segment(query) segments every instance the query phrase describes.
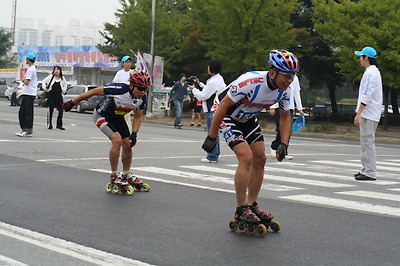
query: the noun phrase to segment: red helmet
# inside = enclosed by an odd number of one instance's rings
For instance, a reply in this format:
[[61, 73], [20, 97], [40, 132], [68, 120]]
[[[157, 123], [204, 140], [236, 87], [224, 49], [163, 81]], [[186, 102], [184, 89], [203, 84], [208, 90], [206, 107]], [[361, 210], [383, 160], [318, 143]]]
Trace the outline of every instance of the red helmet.
[[149, 75], [146, 72], [142, 71], [131, 71], [130, 76], [130, 84], [131, 84], [135, 87], [146, 88], [150, 86], [151, 82]]

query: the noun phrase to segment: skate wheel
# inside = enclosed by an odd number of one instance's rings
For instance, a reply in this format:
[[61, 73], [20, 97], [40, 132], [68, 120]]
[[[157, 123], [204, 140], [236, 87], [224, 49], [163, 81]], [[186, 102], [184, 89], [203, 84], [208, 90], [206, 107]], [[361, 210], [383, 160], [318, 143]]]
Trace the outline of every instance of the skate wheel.
[[106, 186], [106, 190], [108, 193], [112, 192], [113, 188], [113, 185], [111, 183], [107, 183]]
[[138, 191], [144, 192], [148, 192], [150, 190], [150, 186], [148, 184], [144, 183], [136, 185], [135, 184], [135, 189]]
[[133, 195], [134, 191], [134, 189], [132, 185], [128, 185], [126, 189], [126, 193], [129, 195]]
[[259, 224], [257, 230], [259, 236], [262, 237], [266, 235], [267, 233], [267, 227], [266, 229], [265, 225], [261, 224]]
[[239, 230], [241, 233], [245, 233], [247, 230], [247, 229], [246, 225], [242, 222], [240, 222], [238, 226]]
[[120, 190], [118, 186], [119, 185], [115, 185], [115, 183], [112, 189], [112, 192], [116, 194], [118, 194]]
[[236, 219], [235, 221], [234, 219], [229, 222], [229, 227], [232, 232], [234, 232], [238, 229], [238, 225], [236, 221]]
[[273, 229], [273, 232], [279, 232], [281, 228], [280, 224], [278, 224], [280, 223], [276, 221], [272, 221], [270, 227], [272, 231]]
[[248, 230], [250, 234], [250, 235], [254, 235], [257, 231], [257, 227], [254, 225], [250, 225], [248, 226]]

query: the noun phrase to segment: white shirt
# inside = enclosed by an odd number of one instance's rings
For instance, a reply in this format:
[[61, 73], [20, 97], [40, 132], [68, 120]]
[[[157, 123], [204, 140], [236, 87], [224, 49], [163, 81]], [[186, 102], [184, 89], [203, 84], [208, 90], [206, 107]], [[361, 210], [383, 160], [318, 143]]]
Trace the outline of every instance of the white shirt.
[[57, 82], [60, 81], [60, 83], [63, 95], [66, 92], [67, 88], [67, 82], [64, 76], [63, 75], [62, 79], [56, 80], [55, 76], [50, 84], [48, 84], [52, 78], [53, 76], [53, 74], [49, 74], [42, 82], [42, 87], [44, 88], [48, 88], [50, 92], [52, 89], [53, 84], [57, 81]]
[[359, 88], [359, 93], [356, 111], [357, 112], [361, 103], [363, 103], [366, 105], [361, 114], [361, 117], [371, 120], [379, 122], [381, 116], [382, 100], [382, 82], [380, 72], [378, 68], [374, 65], [370, 65], [365, 71], [362, 77]]
[[[302, 110], [303, 108], [300, 93], [301, 88], [299, 82], [299, 80], [297, 76], [296, 75], [293, 81], [290, 85], [289, 87], [291, 88], [290, 101], [290, 109], [293, 110], [295, 109], [295, 103], [296, 105], [296, 109], [298, 110]], [[270, 108], [274, 109], [278, 108], [278, 103], [275, 104], [270, 107]]]
[[235, 120], [241, 122], [245, 122], [256, 116], [261, 110], [268, 108], [277, 102], [282, 110], [289, 110], [289, 96], [291, 93], [290, 87], [285, 90], [269, 88], [267, 78], [268, 71], [254, 71], [243, 74], [233, 82], [232, 82], [228, 88], [227, 95], [232, 101], [236, 103], [235, 105], [229, 108], [226, 115], [229, 116]]
[[225, 89], [226, 85], [222, 76], [219, 73], [212, 76], [207, 80], [206, 85], [203, 84], [205, 83], [200, 82], [199, 84], [202, 89], [201, 91], [195, 87], [192, 91], [192, 92], [196, 98], [202, 102], [203, 111], [205, 112], [209, 112], [214, 111], [214, 107], [212, 105], [211, 110], [208, 110], [206, 101], [215, 93], [219, 93]]
[[23, 87], [21, 94], [21, 95], [25, 95], [36, 96], [37, 94], [37, 71], [35, 66], [33, 65], [27, 69], [26, 75], [25, 73], [24, 78], [29, 80], [29, 84], [27, 85], [24, 84]]
[[130, 79], [130, 70], [126, 71], [123, 69], [117, 72], [112, 82], [113, 83], [124, 83], [128, 85], [130, 84], [129, 77]]

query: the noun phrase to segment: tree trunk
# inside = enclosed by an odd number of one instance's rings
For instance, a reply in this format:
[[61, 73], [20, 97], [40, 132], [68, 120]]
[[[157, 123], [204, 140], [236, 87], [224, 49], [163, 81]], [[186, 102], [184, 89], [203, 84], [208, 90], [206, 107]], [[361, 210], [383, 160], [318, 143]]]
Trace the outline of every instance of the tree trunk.
[[393, 87], [390, 91], [391, 104], [393, 109], [393, 114], [397, 114], [397, 115], [399, 114], [398, 101], [397, 103], [398, 93], [398, 89], [393, 89]]
[[336, 88], [334, 85], [330, 85], [328, 84], [329, 93], [329, 97], [330, 97], [332, 113], [337, 114], [338, 112], [336, 97], [336, 96], [335, 92]]

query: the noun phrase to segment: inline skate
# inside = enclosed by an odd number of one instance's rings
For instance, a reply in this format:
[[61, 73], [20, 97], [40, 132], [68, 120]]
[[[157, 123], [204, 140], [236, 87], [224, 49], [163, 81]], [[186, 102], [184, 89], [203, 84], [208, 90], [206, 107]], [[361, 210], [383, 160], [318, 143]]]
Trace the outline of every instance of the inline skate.
[[281, 228], [280, 224], [276, 221], [272, 221], [273, 217], [274, 219], [274, 214], [272, 213], [268, 213], [260, 208], [259, 207], [257, 202], [254, 202], [253, 204], [249, 206], [250, 210], [258, 217], [263, 225], [265, 225], [266, 229], [271, 228], [272, 231], [275, 232], [279, 232]]
[[138, 191], [147, 192], [150, 190], [150, 186], [146, 183], [143, 183], [141, 179], [140, 178], [135, 176], [131, 173], [129, 172], [126, 177], [127, 180], [130, 186], [131, 185], [136, 190]]
[[120, 193], [124, 195], [124, 194], [133, 195], [134, 191], [134, 187], [127, 181], [126, 175], [124, 175], [120, 173], [116, 173], [111, 175], [110, 182], [106, 184], [106, 191], [110, 193], [112, 192], [116, 194]]
[[232, 219], [229, 223], [229, 227], [232, 232], [235, 232], [238, 228], [241, 233], [245, 233], [247, 231], [252, 235], [256, 234], [257, 232], [260, 237], [264, 237], [267, 232], [267, 228], [266, 227], [261, 221], [256, 214], [252, 212], [248, 205], [244, 206], [237, 207], [235, 214], [235, 219]]

